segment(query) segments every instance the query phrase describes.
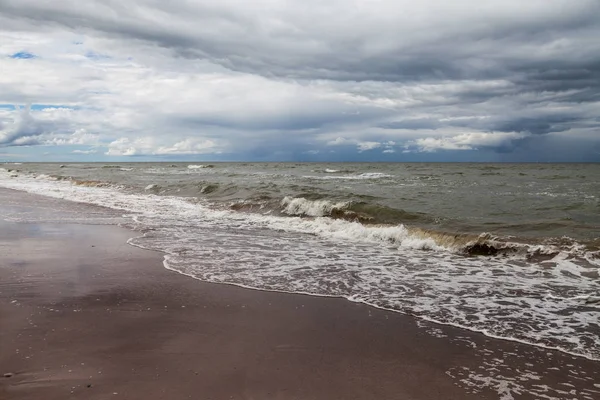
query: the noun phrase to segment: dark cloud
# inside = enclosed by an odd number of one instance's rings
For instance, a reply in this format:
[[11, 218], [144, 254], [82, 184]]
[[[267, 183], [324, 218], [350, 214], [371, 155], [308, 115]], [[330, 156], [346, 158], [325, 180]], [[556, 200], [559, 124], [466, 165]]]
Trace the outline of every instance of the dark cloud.
[[[491, 1], [477, 6], [429, 0], [421, 2], [380, 1], [378, 7], [358, 1], [352, 7], [342, 1], [321, 2], [309, 0], [304, 4], [263, 0], [256, 4], [232, 0], [217, 3], [205, 1], [168, 2], [156, 0], [133, 0], [125, 2], [106, 0], [41, 2], [33, 0], [0, 0], [0, 23], [15, 30], [52, 32], [60, 29], [122, 43], [122, 47], [154, 49], [167, 52], [171, 58], [185, 62], [201, 61], [220, 66], [232, 75], [247, 74], [305, 88], [316, 81], [332, 91], [248, 113], [241, 107], [168, 113], [156, 119], [186, 131], [200, 131], [208, 138], [232, 131], [252, 139], [245, 143], [249, 157], [264, 158], [285, 154], [296, 159], [307, 153], [318, 159], [326, 152], [308, 153], [337, 131], [381, 143], [391, 139], [414, 143], [406, 148], [419, 151], [417, 136], [448, 140], [428, 141], [428, 146], [438, 144], [449, 153], [478, 149], [503, 157], [535, 148], [534, 143], [557, 144], [556, 134], [579, 136], [592, 143], [600, 137], [600, 19], [600, 2], [593, 0], [570, 2], [565, 0], [531, 1]], [[38, 122], [28, 112], [13, 126], [2, 129], [0, 144], [18, 144], [53, 129]], [[111, 61], [111, 55], [89, 50], [85, 56], [94, 61]], [[12, 54], [12, 58], [35, 58], [27, 49]], [[407, 157], [392, 153], [380, 153], [381, 158]], [[517, 133], [494, 137], [494, 133]], [[348, 148], [357, 153], [355, 143]]]
[[385, 129], [401, 129], [412, 130], [431, 129], [435, 129], [443, 125], [439, 120], [428, 118], [419, 118], [411, 119], [409, 118], [401, 120], [388, 122], [380, 124], [379, 127]]
[[[411, 5], [406, 5], [406, 12], [400, 12], [389, 3], [382, 3], [381, 15], [362, 15], [340, 8], [344, 3], [333, 2], [329, 9], [310, 2], [304, 8], [287, 5], [289, 9], [279, 7], [261, 12], [234, 2], [218, 6], [210, 2], [180, 2], [173, 4], [152, 0], [124, 2], [93, 0], [72, 8], [69, 1], [47, 3], [28, 0], [21, 1], [1, 0], [0, 10], [6, 17], [17, 18], [36, 24], [56, 25], [75, 30], [94, 31], [117, 37], [147, 42], [171, 49], [185, 57], [206, 58], [232, 69], [259, 74], [311, 79], [370, 80], [393, 81], [451, 79], [487, 79], [508, 77], [511, 72], [542, 70], [559, 67], [558, 74], [568, 74], [582, 56], [581, 45], [594, 45], [589, 41], [599, 34], [598, 18], [600, 7], [597, 1], [581, 1], [566, 12], [560, 9], [567, 4], [563, 1], [549, 1], [546, 8], [524, 10], [509, 1], [506, 10], [521, 11], [518, 17], [478, 11], [475, 7], [454, 19], [433, 17], [440, 2], [429, 2], [431, 9], [424, 16], [422, 25], [402, 27], [383, 15], [388, 9], [404, 22], [410, 22]], [[542, 47], [555, 45], [545, 52]]]
[[504, 132], [527, 132], [536, 135], [546, 134], [552, 132], [562, 132], [570, 129], [573, 122], [577, 121], [577, 117], [562, 115], [549, 115], [544, 117], [536, 118], [529, 117], [529, 118], [514, 119], [506, 122], [500, 122], [492, 127], [492, 130]]

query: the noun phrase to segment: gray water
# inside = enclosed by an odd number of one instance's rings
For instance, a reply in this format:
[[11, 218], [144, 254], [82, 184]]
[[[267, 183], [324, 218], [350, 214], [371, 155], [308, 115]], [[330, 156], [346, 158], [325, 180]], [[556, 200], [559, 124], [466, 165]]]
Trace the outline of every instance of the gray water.
[[[496, 337], [528, 343], [600, 360], [600, 164], [377, 164], [215, 163], [127, 163], [123, 164], [6, 164], [0, 170], [0, 186], [71, 201], [107, 207], [125, 219], [125, 226], [137, 232], [129, 244], [165, 253], [165, 267], [197, 279], [259, 289], [327, 296], [337, 296], [404, 313], [435, 322], [454, 325]], [[28, 216], [15, 214], [5, 218], [27, 221]], [[61, 219], [61, 209], [56, 209], [53, 222]]]
[[[20, 170], [80, 181], [97, 181], [123, 185], [133, 191], [143, 192], [148, 185], [157, 185], [148, 191], [157, 194], [208, 199], [217, 207], [228, 207], [243, 211], [282, 213], [281, 201], [286, 197], [351, 203], [342, 208], [351, 212], [349, 218], [359, 218], [366, 223], [396, 224], [401, 223], [448, 232], [479, 234], [483, 232], [529, 238], [566, 237], [588, 241], [600, 238], [600, 164], [423, 164], [337, 163], [333, 164], [293, 163], [215, 163], [211, 164], [175, 163], [124, 163], [120, 164], [29, 164], [12, 167]], [[189, 169], [190, 164], [207, 168]]]

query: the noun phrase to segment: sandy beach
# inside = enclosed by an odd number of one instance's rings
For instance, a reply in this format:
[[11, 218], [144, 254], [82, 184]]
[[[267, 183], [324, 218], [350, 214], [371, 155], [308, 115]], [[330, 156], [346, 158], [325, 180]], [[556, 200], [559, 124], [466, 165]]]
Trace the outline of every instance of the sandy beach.
[[[381, 310], [342, 299], [267, 292], [201, 282], [163, 268], [161, 254], [132, 247], [125, 242], [136, 233], [115, 226], [103, 225], [10, 222], [0, 220], [0, 400], [37, 399], [426, 399], [494, 399], [577, 398], [589, 400], [600, 398], [598, 363], [549, 350], [490, 338], [456, 328], [419, 322], [410, 316]], [[30, 215], [45, 213], [40, 207], [49, 199], [1, 189], [0, 200], [17, 198]], [[7, 209], [0, 205], [0, 216], [8, 213]]]

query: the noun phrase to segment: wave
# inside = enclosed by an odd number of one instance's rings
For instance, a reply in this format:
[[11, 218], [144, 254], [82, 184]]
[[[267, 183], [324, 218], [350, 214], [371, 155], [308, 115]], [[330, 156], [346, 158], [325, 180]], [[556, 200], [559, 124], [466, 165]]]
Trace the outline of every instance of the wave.
[[[89, 180], [71, 180], [71, 181], [74, 185], [88, 187], [100, 187], [98, 188], [107, 187], [112, 187], [113, 185], [109, 183], [103, 181]], [[62, 178], [64, 179], [55, 178], [58, 180], [68, 180], [68, 178]]]
[[268, 215], [272, 213], [278, 209], [273, 206], [274, 201], [270, 196], [265, 194], [266, 195], [255, 195], [252, 199], [244, 200], [236, 200], [228, 204], [229, 209], [240, 212], [244, 212], [253, 213], [257, 212], [263, 214]]
[[[23, 173], [30, 178], [36, 180], [45, 180], [61, 182], [65, 182], [69, 183], [74, 186], [96, 188], [111, 188], [119, 190], [123, 188], [123, 185], [120, 185], [105, 181], [95, 180], [86, 180], [76, 179], [70, 176], [58, 175], [54, 174], [50, 175], [46, 174], [41, 174]], [[5, 170], [1, 168], [0, 169], [13, 174], [12, 177], [22, 177], [23, 175], [19, 175], [17, 170]], [[158, 185], [149, 185], [152, 186], [158, 187]], [[149, 190], [148, 187], [144, 190]]]
[[289, 215], [308, 216], [318, 217], [329, 216], [338, 212], [342, 213], [348, 204], [347, 202], [342, 202], [334, 203], [327, 200], [310, 200], [303, 198], [298, 198], [286, 197], [280, 202], [283, 207], [282, 212]]
[[360, 221], [364, 223], [381, 224], [394, 224], [411, 222], [412, 223], [420, 222], [425, 223], [429, 223], [435, 220], [435, 217], [425, 213], [413, 212], [409, 212], [402, 209], [393, 208], [372, 202], [364, 201], [352, 201], [348, 207], [348, 211], [352, 212], [358, 216]]
[[[511, 257], [529, 262], [540, 263], [555, 260], [560, 254], [584, 260], [591, 265], [599, 265], [600, 251], [594, 246], [594, 242], [583, 244], [568, 238], [546, 239], [542, 242], [527, 243], [532, 240], [498, 236], [485, 232], [478, 235], [434, 230], [400, 224], [373, 223], [377, 217], [376, 211], [381, 211], [406, 220], [421, 220], [429, 217], [365, 203], [341, 202], [334, 202], [326, 200], [308, 200], [304, 198], [285, 197], [281, 202], [284, 214], [296, 216], [317, 217], [345, 220], [348, 224], [338, 226], [339, 232], [331, 232], [324, 234], [356, 240], [364, 240], [390, 244], [400, 247], [406, 247], [414, 249], [446, 251], [469, 257], [480, 256], [494, 256]], [[367, 210], [373, 214], [367, 214]]]
[[200, 189], [200, 193], [205, 194], [209, 194], [214, 192], [218, 190], [219, 189], [219, 185], [217, 184], [204, 184], [206, 185], [202, 185]]
[[393, 175], [377, 172], [371, 172], [369, 173], [363, 173], [356, 175], [350, 175], [328, 176], [302, 176], [306, 179], [323, 180], [333, 180], [337, 179], [342, 180], [365, 180], [374, 179], [393, 178]]
[[562, 180], [571, 179], [572, 177], [568, 175], [564, 175], [554, 174], [556, 175], [545, 176], [539, 177], [539, 179], [548, 180]]
[[214, 168], [215, 166], [211, 164], [206, 164], [208, 165], [188, 165], [187, 168], [191, 170], [199, 169], [210, 168]]
[[[105, 169], [112, 170], [128, 172], [133, 170], [133, 168], [129, 167], [125, 167], [118, 165], [105, 165], [101, 167], [101, 169]], [[64, 168], [68, 166], [65, 165], [61, 165], [60, 168]]]
[[[287, 196], [280, 200], [274, 199], [266, 193], [261, 194], [253, 193], [250, 199], [235, 200], [231, 203], [212, 203], [214, 210], [223, 210], [223, 204], [227, 204], [230, 212], [241, 211], [260, 212], [257, 216], [250, 215], [231, 218], [245, 218], [259, 224], [286, 230], [290, 229], [325, 237], [348, 240], [355, 242], [362, 241], [390, 245], [395, 247], [449, 252], [469, 257], [478, 256], [509, 256], [523, 261], [539, 263], [547, 262], [562, 254], [582, 260], [588, 265], [600, 266], [600, 240], [582, 243], [566, 238], [529, 239], [495, 236], [489, 233], [473, 234], [441, 231], [408, 225], [412, 223], [427, 223], [433, 220], [432, 216], [395, 209], [372, 203], [324, 199], [322, 194], [316, 193], [311, 198]], [[69, 177], [27, 174], [17, 175], [1, 167], [7, 173], [9, 178], [20, 176], [37, 181], [50, 180], [81, 187], [122, 190], [123, 186], [96, 180], [77, 180]], [[215, 193], [221, 198], [239, 197], [243, 192], [235, 185], [222, 185], [206, 183], [199, 186], [199, 192], [205, 194]], [[146, 194], [152, 196], [159, 193], [168, 199], [176, 199], [195, 204], [199, 199], [170, 196], [168, 188], [151, 183], [143, 189]], [[53, 189], [44, 194], [54, 196], [58, 191]], [[286, 221], [286, 217], [299, 219]], [[68, 196], [78, 196], [74, 191]], [[27, 184], [25, 190], [31, 190]]]
[[321, 217], [329, 217], [337, 219], [342, 219], [359, 222], [365, 224], [394, 224], [419, 221], [424, 222], [429, 222], [434, 219], [427, 214], [421, 213], [411, 213], [400, 209], [396, 209], [374, 203], [363, 201], [335, 201], [324, 199], [322, 194], [314, 194], [311, 196], [293, 197], [287, 196], [280, 202], [282, 214], [298, 216]]
[[353, 170], [345, 169], [335, 169], [327, 168], [323, 170], [312, 170], [315, 172], [334, 173], [351, 173], [355, 172]]
[[[483, 239], [490, 239], [492, 235], [484, 234], [479, 236], [441, 232], [412, 227], [401, 224], [379, 224], [373, 223], [374, 217], [363, 212], [357, 211], [364, 207], [364, 203], [345, 202], [341, 201], [337, 202], [325, 199], [319, 199], [313, 200], [302, 197], [297, 198], [288, 196], [284, 197], [278, 204], [280, 208], [274, 208], [274, 200], [266, 196], [261, 199], [238, 201], [231, 204], [230, 209], [238, 211], [256, 211], [265, 214], [270, 214], [274, 211], [278, 211], [280, 215], [294, 217], [309, 217], [301, 222], [302, 230], [320, 236], [332, 238], [340, 238], [357, 242], [363, 241], [416, 249], [449, 251], [471, 255], [486, 253], [486, 246], [490, 247], [487, 252], [497, 254], [490, 246], [483, 243]], [[411, 217], [415, 217], [399, 209], [396, 214]]]

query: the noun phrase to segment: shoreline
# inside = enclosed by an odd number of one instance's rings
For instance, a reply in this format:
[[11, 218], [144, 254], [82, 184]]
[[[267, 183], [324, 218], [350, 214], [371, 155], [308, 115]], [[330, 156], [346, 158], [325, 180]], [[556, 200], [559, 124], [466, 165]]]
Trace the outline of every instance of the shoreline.
[[[371, 399], [376, 398], [436, 399], [509, 399], [512, 393], [526, 400], [542, 393], [536, 386], [547, 386], [546, 396], [560, 396], [551, 389], [564, 382], [565, 397], [572, 389], [583, 399], [598, 397], [596, 362], [509, 341], [494, 339], [455, 327], [430, 323], [397, 312], [387, 311], [344, 299], [248, 289], [237, 286], [203, 282], [163, 268], [159, 253], [137, 248], [126, 243], [132, 232], [110, 225], [98, 225], [0, 222], [0, 399], [27, 399], [104, 398], [111, 396], [130, 399], [183, 398]], [[0, 190], [0, 196], [16, 196], [18, 205], [39, 214], [34, 205], [48, 201], [38, 196]], [[527, 374], [537, 374], [538, 379], [520, 379]], [[11, 378], [1, 378], [3, 373], [15, 373]]]
[[[195, 280], [206, 283], [237, 287], [248, 290], [253, 290], [261, 292], [265, 292], [306, 296], [322, 298], [340, 299], [354, 303], [364, 305], [378, 310], [395, 313], [413, 318], [420, 321], [442, 327], [445, 326], [470, 332], [476, 334], [481, 334], [491, 339], [517, 343], [523, 345], [535, 347], [542, 351], [545, 350], [558, 352], [575, 358], [579, 358], [595, 362], [600, 362], [600, 358], [595, 358], [581, 354], [571, 352], [557, 347], [547, 346], [537, 343], [531, 343], [521, 339], [509, 337], [498, 336], [485, 331], [478, 330], [457, 324], [442, 322], [423, 316], [419, 316], [401, 311], [397, 309], [388, 308], [367, 302], [361, 301], [355, 301], [343, 296], [320, 294], [304, 292], [292, 292], [273, 289], [260, 288], [237, 283], [225, 282], [220, 282], [216, 283], [202, 280], [190, 274], [185, 273], [176, 269], [169, 267], [167, 260], [163, 258], [162, 264], [165, 269], [170, 271]], [[127, 242], [130, 245], [139, 249], [158, 253], [164, 255], [169, 255], [169, 253], [159, 250], [144, 247], [130, 242], [131, 237]]]

